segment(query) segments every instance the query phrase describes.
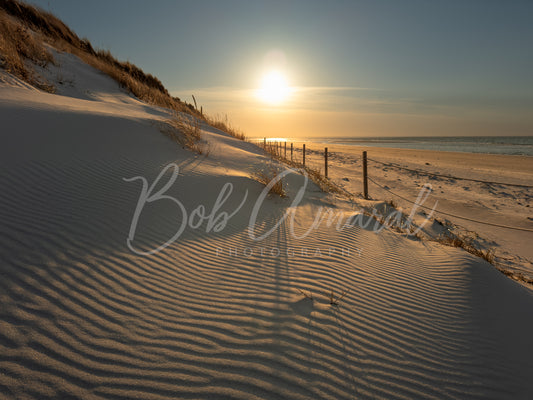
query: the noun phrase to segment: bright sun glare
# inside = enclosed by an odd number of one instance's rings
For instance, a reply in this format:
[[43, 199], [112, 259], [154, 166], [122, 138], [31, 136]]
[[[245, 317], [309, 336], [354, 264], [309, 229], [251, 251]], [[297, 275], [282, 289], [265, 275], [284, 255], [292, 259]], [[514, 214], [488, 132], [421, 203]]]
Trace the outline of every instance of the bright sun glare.
[[282, 102], [287, 99], [287, 98], [290, 93], [290, 89], [288, 85], [287, 81], [284, 75], [278, 71], [271, 71], [264, 75], [261, 81], [261, 85], [257, 93], [258, 97], [263, 101], [275, 105], [279, 104]]

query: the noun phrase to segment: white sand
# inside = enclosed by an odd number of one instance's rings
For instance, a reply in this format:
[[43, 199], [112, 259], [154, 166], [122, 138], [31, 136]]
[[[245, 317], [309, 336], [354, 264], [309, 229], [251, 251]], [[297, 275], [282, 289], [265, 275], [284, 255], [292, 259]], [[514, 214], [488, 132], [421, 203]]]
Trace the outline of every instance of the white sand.
[[[351, 211], [351, 204], [322, 193], [313, 185], [308, 186], [292, 220], [287, 219], [266, 239], [256, 242], [249, 238], [249, 218], [263, 187], [248, 176], [268, 161], [257, 148], [205, 126], [203, 134], [212, 148], [208, 158], [181, 149], [156, 130], [153, 123], [167, 113], [133, 99], [104, 77], [71, 59], [59, 59], [85, 71], [84, 75], [72, 75], [71, 87], [55, 95], [40, 93], [3, 74], [0, 86], [0, 112], [2, 143], [0, 150], [0, 306], [0, 392], [3, 398], [161, 399], [165, 398], [308, 399], [527, 399], [533, 388], [532, 376], [533, 294], [485, 262], [461, 250], [409, 239], [392, 231], [375, 232], [357, 227], [339, 232], [323, 223], [299, 240], [322, 207], [338, 211]], [[152, 250], [169, 239], [188, 215], [201, 204], [210, 212], [225, 183], [232, 183], [233, 190], [218, 212], [233, 212], [248, 192], [244, 205], [218, 232], [208, 231], [208, 219], [195, 229], [188, 226], [177, 240], [162, 251], [149, 256], [136, 255], [127, 247], [127, 239], [142, 187], [142, 179], [127, 182], [123, 178], [144, 177], [150, 186], [168, 163], [180, 165], [180, 175], [164, 194], [171, 197], [145, 204], [131, 245], [136, 249]], [[288, 175], [288, 198], [266, 198], [255, 225], [257, 233], [264, 232], [282, 218], [304, 181], [299, 174]], [[326, 293], [349, 291], [337, 307], [329, 304]], [[163, 189], [171, 174], [166, 174], [152, 192]], [[299, 290], [312, 294], [313, 300], [304, 297]], [[186, 218], [193, 226], [198, 219]]]
[[[367, 151], [368, 160], [368, 176], [382, 186], [382, 188], [369, 181], [369, 194], [372, 199], [392, 201], [409, 214], [414, 205], [406, 200], [416, 201], [420, 189], [426, 184], [432, 185], [433, 191], [424, 204], [431, 208], [437, 203], [435, 217], [453, 226], [455, 231], [472, 238], [480, 249], [496, 251], [496, 266], [533, 280], [533, 248], [531, 244], [533, 237], [533, 188], [520, 187], [495, 184], [491, 185], [464, 180], [427, 175], [380, 164], [383, 163], [436, 174], [477, 180], [533, 186], [533, 157], [462, 153], [371, 147], [321, 144], [307, 142], [307, 164], [324, 170], [323, 159], [324, 146], [329, 148], [329, 175], [332, 180], [351, 193], [359, 194], [363, 191], [362, 174], [362, 151]], [[297, 143], [296, 157], [301, 157], [301, 143]], [[527, 230], [502, 228], [491, 224], [519, 228]], [[436, 232], [425, 229], [427, 234], [435, 236]], [[468, 218], [458, 218], [451, 215]]]

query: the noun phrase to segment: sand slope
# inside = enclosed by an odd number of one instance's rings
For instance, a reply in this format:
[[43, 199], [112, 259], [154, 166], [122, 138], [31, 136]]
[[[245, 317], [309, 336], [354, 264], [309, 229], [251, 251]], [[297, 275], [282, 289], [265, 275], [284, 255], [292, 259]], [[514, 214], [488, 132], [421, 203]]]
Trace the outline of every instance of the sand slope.
[[[109, 81], [94, 99], [39, 93], [5, 77], [0, 87], [1, 150], [0, 167], [0, 392], [4, 398], [160, 399], [165, 398], [302, 399], [527, 399], [533, 390], [532, 373], [533, 295], [480, 260], [460, 250], [408, 239], [396, 233], [354, 227], [340, 232], [323, 224], [301, 238], [321, 208], [350, 211], [350, 205], [320, 192], [310, 184], [292, 219], [286, 219], [266, 238], [256, 242], [249, 237], [249, 220], [263, 187], [248, 176], [269, 162], [258, 149], [205, 126], [204, 134], [212, 150], [207, 158], [179, 148], [156, 129], [154, 122], [166, 113], [131, 99]], [[219, 232], [207, 231], [209, 222], [186, 228], [176, 241], [160, 252], [147, 256], [135, 254], [126, 245], [143, 180], [123, 180], [140, 176], [151, 185], [169, 163], [178, 165], [181, 173], [165, 193], [181, 203], [188, 216], [201, 204], [210, 212], [226, 182], [233, 188], [217, 213], [232, 213], [247, 195], [243, 205]], [[152, 202], [143, 209], [131, 246], [138, 250], [154, 249], [172, 237], [185, 218], [177, 202], [169, 198]], [[255, 232], [261, 235], [281, 220], [304, 183], [301, 175], [287, 175], [288, 198], [266, 198], [258, 215]], [[338, 306], [329, 305], [328, 291], [337, 294], [348, 291]], [[90, 85], [92, 75], [87, 72], [79, 83], [73, 76], [73, 86]], [[162, 190], [172, 177], [170, 168], [156, 187]], [[94, 80], [103, 78], [93, 70]]]

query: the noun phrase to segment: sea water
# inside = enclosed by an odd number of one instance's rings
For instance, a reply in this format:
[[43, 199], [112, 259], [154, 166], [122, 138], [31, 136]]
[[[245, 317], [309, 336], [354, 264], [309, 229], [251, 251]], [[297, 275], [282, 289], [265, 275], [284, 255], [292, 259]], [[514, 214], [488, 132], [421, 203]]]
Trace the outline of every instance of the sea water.
[[476, 137], [357, 137], [331, 137], [309, 138], [308, 141], [323, 143], [363, 146], [398, 148], [460, 152], [479, 153], [533, 156], [533, 136], [510, 136], [506, 137], [484, 136], [478, 136]]

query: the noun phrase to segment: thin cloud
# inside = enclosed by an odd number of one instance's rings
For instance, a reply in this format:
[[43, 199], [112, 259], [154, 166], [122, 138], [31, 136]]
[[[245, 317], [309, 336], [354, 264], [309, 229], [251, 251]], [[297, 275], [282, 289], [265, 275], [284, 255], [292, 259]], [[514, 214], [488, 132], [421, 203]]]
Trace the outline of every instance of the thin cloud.
[[263, 103], [256, 96], [257, 89], [245, 89], [239, 88], [218, 86], [218, 87], [197, 88], [184, 90], [178, 90], [172, 91], [172, 95], [191, 103], [193, 94], [199, 103], [211, 106], [233, 106], [258, 109], [257, 108], [273, 109], [296, 110], [308, 109], [313, 110], [321, 109], [326, 110], [339, 109], [340, 106], [347, 104], [346, 99], [356, 99], [359, 93], [379, 92], [383, 89], [358, 87], [316, 86], [291, 86], [291, 94], [286, 102], [277, 106], [270, 106]]
[[458, 98], [451, 102], [447, 99], [416, 97], [403, 97], [384, 89], [352, 86], [348, 87], [330, 86], [299, 86], [291, 87], [291, 94], [287, 101], [279, 105], [269, 105], [262, 102], [256, 95], [257, 89], [248, 89], [218, 86], [172, 91], [172, 95], [176, 96], [192, 104], [192, 94], [200, 105], [208, 112], [226, 112], [230, 113], [234, 110], [260, 110], [282, 112], [301, 111], [363, 113], [376, 115], [383, 114], [433, 115], [451, 116], [474, 112], [483, 112], [491, 108], [487, 100], [481, 101], [477, 99], [464, 99]]

